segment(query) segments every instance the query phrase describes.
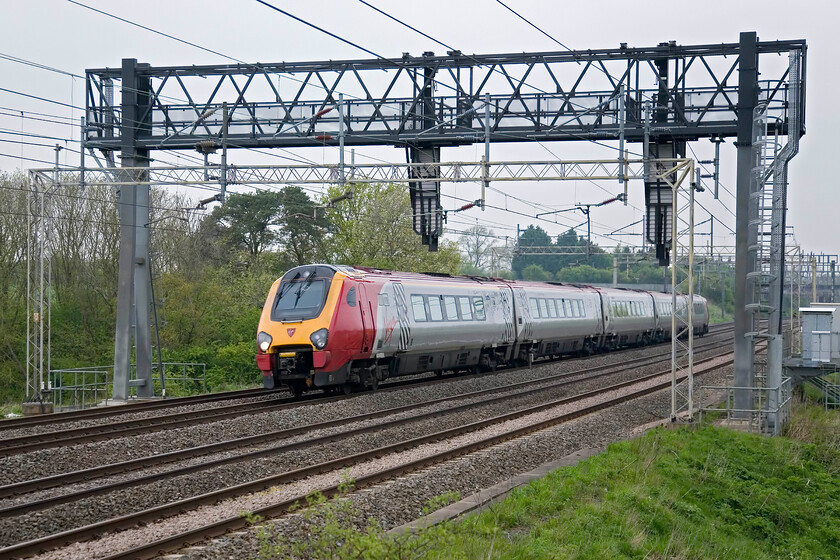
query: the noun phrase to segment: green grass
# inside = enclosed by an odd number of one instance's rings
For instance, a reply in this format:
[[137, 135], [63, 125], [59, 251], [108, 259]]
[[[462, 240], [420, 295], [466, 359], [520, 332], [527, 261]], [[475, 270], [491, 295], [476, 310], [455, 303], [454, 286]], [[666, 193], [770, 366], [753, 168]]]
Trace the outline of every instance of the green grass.
[[4, 419], [10, 414], [22, 415], [22, 408], [20, 403], [7, 403], [0, 406], [0, 420]]
[[719, 304], [707, 299], [707, 303], [709, 310], [709, 321], [710, 325], [721, 323], [730, 322], [734, 319], [731, 313], [731, 307], [729, 313], [724, 314]]
[[508, 499], [452, 527], [454, 539], [424, 557], [428, 558], [605, 559], [840, 559], [840, 412], [826, 412], [818, 407], [804, 407], [797, 411], [788, 437], [769, 438], [709, 427], [655, 430], [640, 439], [610, 445], [608, 451], [573, 467], [561, 469], [541, 480], [515, 491]]

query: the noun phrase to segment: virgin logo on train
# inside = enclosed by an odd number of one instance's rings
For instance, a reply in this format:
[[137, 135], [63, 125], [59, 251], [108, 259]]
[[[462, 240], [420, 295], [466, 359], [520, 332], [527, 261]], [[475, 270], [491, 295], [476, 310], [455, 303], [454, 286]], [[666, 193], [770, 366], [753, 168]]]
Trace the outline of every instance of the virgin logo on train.
[[288, 336], [291, 337], [293, 336], [296, 330], [295, 328], [288, 328], [287, 331]]

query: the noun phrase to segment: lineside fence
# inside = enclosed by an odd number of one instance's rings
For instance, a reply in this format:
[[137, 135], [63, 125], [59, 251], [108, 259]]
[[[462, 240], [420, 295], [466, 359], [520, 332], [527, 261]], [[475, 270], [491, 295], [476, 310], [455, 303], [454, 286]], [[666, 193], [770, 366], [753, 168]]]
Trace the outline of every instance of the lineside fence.
[[[701, 423], [705, 414], [712, 414], [714, 418], [722, 416], [722, 425], [765, 435], [779, 435], [784, 427], [789, 423], [791, 415], [791, 378], [783, 377], [781, 385], [772, 387], [701, 386], [699, 392], [699, 411]], [[735, 393], [743, 394], [748, 393], [752, 408], [735, 408]]]
[[[101, 405], [107, 405], [112, 401], [113, 379], [113, 365], [50, 370], [50, 385], [53, 404], [56, 410], [68, 410], [89, 408]], [[164, 397], [207, 393], [206, 363], [164, 362], [161, 364], [153, 364], [154, 393]], [[136, 387], [129, 385], [129, 399], [136, 398]], [[158, 370], [159, 365], [163, 367], [163, 376], [165, 388], [161, 387], [161, 376]], [[131, 365], [131, 380], [136, 379], [135, 365]]]

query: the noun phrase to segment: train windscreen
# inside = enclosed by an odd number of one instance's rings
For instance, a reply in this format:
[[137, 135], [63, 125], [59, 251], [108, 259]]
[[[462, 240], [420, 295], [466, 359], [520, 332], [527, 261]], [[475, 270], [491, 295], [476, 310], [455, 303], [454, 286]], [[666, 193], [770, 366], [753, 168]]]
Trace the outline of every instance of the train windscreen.
[[271, 312], [271, 320], [282, 322], [299, 321], [318, 317], [322, 311], [331, 282], [331, 279], [317, 278], [312, 275], [305, 279], [297, 278], [291, 281], [281, 281]]

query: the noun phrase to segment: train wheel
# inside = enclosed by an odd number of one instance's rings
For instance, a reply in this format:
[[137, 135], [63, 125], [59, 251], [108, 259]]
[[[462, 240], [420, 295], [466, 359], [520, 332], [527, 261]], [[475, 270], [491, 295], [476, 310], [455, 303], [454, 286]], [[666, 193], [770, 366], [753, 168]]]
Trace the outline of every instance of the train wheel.
[[350, 395], [353, 391], [354, 388], [352, 384], [348, 382], [346, 382], [340, 386], [341, 390], [341, 392], [345, 395]]

